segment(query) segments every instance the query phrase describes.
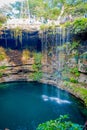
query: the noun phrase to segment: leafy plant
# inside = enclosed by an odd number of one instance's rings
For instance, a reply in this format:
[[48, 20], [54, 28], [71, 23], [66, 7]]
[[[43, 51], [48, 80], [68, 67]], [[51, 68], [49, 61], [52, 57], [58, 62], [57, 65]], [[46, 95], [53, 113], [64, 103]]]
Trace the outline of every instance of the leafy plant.
[[78, 83], [78, 79], [77, 81], [74, 77], [70, 77], [70, 82], [74, 83]]
[[73, 49], [77, 49], [79, 45], [79, 43], [75, 41], [71, 43], [72, 50]]
[[42, 54], [40, 53], [34, 53], [34, 60], [35, 64], [41, 64]]
[[0, 72], [0, 78], [2, 78], [3, 74], [4, 73]]
[[78, 34], [78, 33], [82, 33], [86, 32], [87, 28], [87, 18], [79, 18], [75, 20], [72, 24], [73, 29], [73, 33]]
[[24, 51], [23, 49], [22, 58], [23, 63], [26, 63], [27, 61], [30, 57], [30, 51], [27, 49], [25, 49]]
[[73, 67], [75, 68], [71, 68], [70, 71], [71, 73], [78, 77], [79, 75], [80, 77], [80, 72], [79, 72], [77, 67]]
[[3, 65], [4, 66], [0, 66], [0, 70], [3, 70], [7, 68], [7, 66]]
[[85, 60], [83, 59], [87, 60], [87, 52], [84, 53], [80, 55], [80, 59], [82, 59]]
[[31, 77], [32, 77], [34, 81], [39, 81], [42, 77], [42, 72], [41, 67], [42, 69], [42, 62], [41, 64], [42, 57], [41, 53], [35, 53], [34, 56], [34, 65], [33, 63], [32, 67], [34, 71], [34, 72]]
[[87, 11], [87, 1], [85, 0], [86, 1], [80, 0], [67, 0], [66, 2], [68, 3], [65, 3], [65, 8], [64, 15], [71, 14], [74, 18], [79, 17], [83, 17], [84, 15]]
[[76, 50], [77, 51], [79, 46], [79, 42], [74, 41], [70, 44], [71, 43], [67, 43], [68, 47], [68, 50], [70, 54], [73, 50]]
[[39, 81], [42, 77], [42, 75], [43, 75], [41, 71], [37, 71], [39, 72], [34, 72], [31, 77], [33, 77], [34, 82], [35, 81]]
[[16, 39], [16, 46], [17, 44], [17, 39], [19, 38], [20, 43], [22, 43], [22, 29], [19, 27], [17, 27], [11, 30], [15, 39]]
[[0, 77], [1, 79], [3, 75], [5, 70], [7, 67], [8, 66], [2, 65], [4, 66], [0, 66]]
[[73, 123], [70, 121], [68, 121], [68, 116], [66, 115], [60, 115], [60, 117], [58, 119], [54, 120], [47, 121], [47, 122], [39, 125], [36, 130], [82, 130], [82, 126], [78, 124]]
[[5, 49], [1, 47], [0, 48], [0, 61], [4, 60], [7, 56], [6, 57]]
[[0, 28], [2, 25], [2, 23], [3, 25], [5, 21], [6, 23], [6, 17], [1, 14], [0, 15]]
[[71, 92], [69, 93], [72, 93], [73, 95], [73, 93], [78, 97], [84, 101], [86, 108], [87, 106], [87, 89], [81, 86], [83, 86], [83, 83], [78, 84], [80, 83], [73, 83], [68, 81], [64, 81], [64, 83], [63, 83], [67, 90]]
[[33, 67], [33, 70], [37, 72], [37, 71], [41, 70], [42, 65], [40, 64], [33, 64], [32, 69]]

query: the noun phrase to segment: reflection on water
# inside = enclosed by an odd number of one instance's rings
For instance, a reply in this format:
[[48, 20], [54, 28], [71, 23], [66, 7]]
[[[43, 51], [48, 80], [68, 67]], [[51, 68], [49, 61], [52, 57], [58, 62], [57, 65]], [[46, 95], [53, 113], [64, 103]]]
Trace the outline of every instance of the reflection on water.
[[53, 97], [49, 97], [45, 95], [42, 95], [42, 99], [45, 101], [50, 101], [48, 100], [55, 102], [59, 104], [64, 104], [62, 103], [66, 104], [70, 104], [71, 102], [67, 100], [63, 100], [59, 98]]

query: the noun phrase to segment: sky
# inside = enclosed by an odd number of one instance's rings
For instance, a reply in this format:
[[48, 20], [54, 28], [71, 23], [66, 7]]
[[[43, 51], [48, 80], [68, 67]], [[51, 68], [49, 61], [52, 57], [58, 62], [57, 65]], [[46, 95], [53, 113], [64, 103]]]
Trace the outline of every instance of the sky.
[[23, 1], [21, 0], [0, 0], [0, 7], [7, 4], [12, 3], [16, 1]]

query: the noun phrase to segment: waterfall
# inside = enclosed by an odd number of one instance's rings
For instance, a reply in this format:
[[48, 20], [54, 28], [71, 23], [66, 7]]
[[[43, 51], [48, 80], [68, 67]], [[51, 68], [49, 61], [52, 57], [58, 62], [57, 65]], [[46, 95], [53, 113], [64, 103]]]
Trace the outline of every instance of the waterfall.
[[4, 38], [6, 47], [7, 49], [7, 35], [6, 37], [7, 34], [5, 28], [4, 30]]
[[68, 45], [70, 42], [70, 29], [68, 27], [66, 30], [66, 51], [67, 55], [69, 55], [68, 46]]
[[66, 36], [67, 34], [66, 39], [66, 43], [70, 42], [70, 29], [68, 27], [66, 30]]
[[64, 46], [65, 42], [65, 26], [62, 30], [62, 43]]
[[61, 70], [60, 66], [61, 68], [61, 63], [60, 54], [60, 50], [62, 45], [61, 38], [62, 37], [61, 34], [62, 28], [60, 26], [58, 30], [59, 32], [59, 49], [58, 62], [58, 70], [60, 74], [60, 68]]
[[2, 32], [0, 32], [0, 41], [2, 38]]
[[[54, 57], [55, 59], [54, 54], [54, 47], [55, 43], [54, 45], [55, 35], [54, 37], [55, 33], [55, 30], [53, 28], [52, 33], [52, 45], [51, 43], [52, 48], [49, 50], [51, 50], [50, 54], [51, 52], [50, 56], [51, 54], [51, 66], [52, 72], [54, 72], [53, 69], [55, 68]], [[52, 76], [54, 80], [55, 78], [54, 74], [53, 76]]]
[[[48, 41], [47, 38], [48, 38], [47, 34], [48, 36], [47, 31], [45, 31], [45, 64], [46, 70], [45, 74], [47, 74], [44, 76], [48, 77], [48, 68], [47, 70], [48, 66]], [[47, 83], [47, 82], [46, 81], [46, 83]]]
[[20, 36], [19, 34], [19, 39], [21, 46], [22, 49], [22, 41], [23, 37], [23, 33], [22, 31]]
[[[61, 27], [56, 27], [55, 29], [48, 31], [45, 30], [42, 34], [42, 52], [44, 56], [45, 54], [46, 66], [48, 66], [48, 69], [46, 71], [48, 72], [46, 72], [48, 76], [47, 78], [50, 80], [52, 80], [56, 81], [57, 85], [58, 83], [61, 79], [62, 78], [62, 74], [61, 73], [64, 67], [65, 61], [65, 55], [68, 53], [68, 44], [69, 44], [71, 39], [69, 38], [71, 37], [70, 34], [70, 29], [66, 28], [68, 29]], [[50, 67], [53, 73], [52, 74], [48, 71], [49, 69]], [[48, 61], [51, 60], [50, 62]], [[50, 74], [50, 78], [49, 76]], [[66, 51], [66, 54], [65, 53]], [[50, 55], [52, 56], [49, 56]]]
[[26, 31], [26, 37], [28, 41], [28, 31]]
[[[58, 54], [58, 36], [59, 28], [56, 28], [56, 42], [55, 40], [56, 44], [55, 48], [56, 50], [55, 49], [56, 53], [56, 74], [58, 75], [58, 73], [60, 66], [59, 68], [60, 64]], [[56, 83], [58, 83], [58, 76], [56, 78]]]
[[[43, 60], [44, 57], [43, 56], [44, 56], [44, 32], [41, 33], [41, 51], [42, 51], [42, 60]], [[42, 61], [43, 62], [43, 61]], [[43, 64], [43, 63], [42, 63]]]

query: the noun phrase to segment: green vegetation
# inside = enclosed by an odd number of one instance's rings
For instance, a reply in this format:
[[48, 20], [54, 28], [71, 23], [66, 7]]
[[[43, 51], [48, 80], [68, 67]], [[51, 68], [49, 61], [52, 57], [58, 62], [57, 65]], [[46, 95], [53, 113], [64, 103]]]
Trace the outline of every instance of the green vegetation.
[[71, 68], [70, 71], [71, 73], [75, 75], [75, 77], [76, 77], [80, 76], [80, 72], [79, 72], [77, 67], [73, 67], [75, 68]]
[[[80, 76], [81, 74], [78, 69], [79, 67], [78, 63], [80, 62], [80, 70], [81, 68], [81, 62], [82, 64], [82, 68], [83, 66], [82, 70], [84, 70], [86, 72], [85, 68], [87, 68], [86, 66], [87, 60], [87, 54], [86, 52], [82, 54], [80, 54], [81, 52], [80, 53], [79, 49], [81, 46], [80, 42], [79, 41], [75, 41], [75, 38], [72, 43], [67, 44], [68, 51], [68, 55], [67, 53], [66, 56], [65, 63], [69, 63], [64, 65], [64, 70], [62, 71], [63, 81], [63, 85], [64, 89], [68, 91], [79, 98], [83, 100], [86, 106], [87, 106], [87, 87], [86, 89], [87, 83], [86, 85], [85, 80], [80, 81]], [[80, 83], [83, 82], [85, 83]], [[77, 28], [77, 25], [76, 26]]]
[[0, 15], [0, 28], [4, 23], [5, 21], [6, 23], [6, 17], [1, 14]]
[[79, 43], [80, 42], [74, 41], [70, 44], [71, 43], [67, 43], [68, 48], [69, 52], [71, 52], [76, 49], [77, 51], [79, 44]]
[[34, 81], [39, 81], [42, 77], [43, 73], [42, 75], [42, 71], [37, 71], [39, 72], [34, 72], [34, 74], [32, 74], [32, 77]]
[[[43, 20], [44, 23], [47, 23], [48, 18], [50, 20], [57, 20], [59, 16], [61, 13], [62, 7], [64, 7], [64, 11], [62, 15], [62, 16], [67, 17], [69, 17], [70, 14], [72, 17], [73, 18], [82, 17], [87, 14], [87, 1], [85, 0], [86, 1], [82, 0], [37, 0], [39, 1], [33, 0], [28, 0], [28, 1], [30, 12], [31, 15], [36, 17], [36, 19], [41, 20], [43, 19], [41, 18], [45, 18]], [[17, 2], [19, 1], [16, 2], [9, 5], [11, 6], [7, 6], [7, 8], [1, 8], [0, 12], [2, 12], [0, 13], [4, 12], [8, 15], [6, 16], [9, 17], [13, 15], [13, 16], [17, 18], [20, 17], [21, 6], [21, 2]], [[15, 14], [13, 11], [13, 9], [18, 11], [19, 12]], [[27, 5], [25, 3], [25, 9]]]
[[3, 70], [7, 68], [7, 66], [3, 65], [4, 66], [0, 66], [0, 70]]
[[80, 55], [80, 59], [87, 60], [87, 52], [84, 53]]
[[23, 49], [22, 58], [23, 63], [25, 63], [29, 60], [30, 56], [30, 51], [27, 49], [25, 49], [24, 51]]
[[74, 83], [78, 83], [78, 79], [77, 81], [74, 77], [70, 77], [70, 82]]
[[68, 66], [67, 69], [65, 68], [62, 73], [63, 79], [63, 80], [68, 81], [70, 81], [72, 83], [78, 83], [78, 77], [80, 76], [80, 72], [79, 72], [77, 67], [69, 68]]
[[[52, 2], [49, 0], [44, 0], [46, 1], [42, 0], [37, 0], [39, 1], [33, 0], [28, 0], [29, 5], [30, 13], [40, 20], [41, 20], [42, 17], [46, 18], [44, 19], [44, 23], [48, 22], [47, 21], [47, 19], [57, 19], [59, 14], [60, 14], [61, 7], [58, 7], [57, 5], [59, 1], [60, 0], [55, 0]], [[21, 10], [20, 6], [21, 8], [21, 2], [16, 2], [13, 4], [11, 4], [11, 6], [9, 10], [12, 11], [13, 8], [20, 11], [18, 12], [22, 11]], [[20, 14], [19, 12], [16, 16], [17, 17], [21, 16], [20, 15]], [[27, 5], [24, 3], [25, 9]], [[8, 15], [10, 16], [10, 12]], [[15, 16], [15, 14], [13, 15]]]
[[0, 78], [2, 78], [3, 74], [7, 67], [8, 66], [2, 65], [4, 66], [0, 66]]
[[7, 56], [6, 55], [5, 49], [1, 47], [0, 48], [0, 61], [4, 60]]
[[44, 17], [45, 19], [44, 23], [45, 21], [45, 23], [48, 21], [45, 20], [49, 19], [57, 19], [59, 14], [60, 14], [60, 8], [57, 7], [58, 1], [55, 0], [52, 2], [48, 0], [45, 1], [41, 0], [37, 0], [39, 1], [33, 0], [34, 1], [30, 0], [29, 1], [30, 12], [33, 12], [31, 13], [38, 17]]
[[[44, 17], [46, 21], [47, 19], [54, 20], [56, 19], [57, 20], [59, 15], [60, 15], [61, 10], [64, 5], [64, 11], [63, 16], [67, 16], [71, 15], [73, 17], [82, 17], [86, 14], [87, 10], [87, 1], [79, 0], [51, 0], [53, 1], [48, 0], [42, 1], [44, 0], [37, 0], [39, 1], [32, 0], [34, 1], [30, 0], [29, 0], [30, 12], [33, 12], [31, 13], [38, 17]], [[44, 22], [46, 22], [45, 20]]]
[[36, 130], [82, 130], [82, 126], [71, 122], [71, 121], [68, 120], [68, 116], [66, 115], [62, 116], [62, 114], [58, 119], [54, 120], [47, 121], [46, 123], [40, 124]]
[[11, 31], [14, 31], [14, 37], [17, 37], [22, 35], [22, 31], [21, 28], [17, 27], [13, 30]]
[[73, 33], [78, 34], [79, 33], [83, 33], [87, 31], [87, 18], [78, 18], [80, 19], [76, 19], [72, 24], [73, 29]]
[[20, 43], [22, 43], [22, 29], [20, 27], [16, 27], [16, 28], [10, 30], [13, 32], [14, 37], [16, 40], [16, 46], [18, 44], [17, 39], [19, 38]]
[[56, 28], [55, 24], [54, 23], [51, 25], [42, 24], [40, 27], [41, 30], [45, 31], [48, 30], [46, 31], [50, 30], [52, 31], [52, 30]]
[[73, 43], [71, 43], [71, 47], [69, 47], [73, 50], [74, 49], [78, 49], [79, 43], [80, 42], [73, 41]]
[[65, 27], [71, 27], [72, 29], [73, 34], [78, 34], [82, 33], [87, 32], [87, 18], [76, 18], [73, 22], [69, 22], [69, 21], [64, 24]]
[[[30, 13], [35, 16], [40, 20], [41, 20], [43, 16], [44, 20], [43, 22], [46, 23], [47, 21], [47, 19], [53, 20], [57, 20], [59, 15], [60, 15], [62, 7], [64, 7], [64, 9], [63, 16], [67, 16], [71, 15], [73, 17], [77, 17], [81, 16], [82, 17], [86, 14], [87, 10], [87, 1], [79, 0], [37, 0], [39, 1], [33, 0], [28, 0], [29, 5]], [[11, 13], [12, 8], [16, 8], [14, 9], [19, 10], [20, 13], [21, 9], [21, 3], [19, 2], [15, 2], [13, 5], [12, 3], [10, 8], [9, 9]], [[21, 14], [19, 13], [15, 15], [17, 16], [15, 17], [17, 17]], [[25, 6], [26, 8], [26, 3]]]
[[33, 80], [35, 81], [39, 81], [42, 77], [42, 72], [41, 67], [42, 69], [42, 62], [41, 64], [42, 57], [41, 53], [35, 53], [34, 56], [34, 63], [32, 67], [34, 71], [34, 73], [32, 75]]
[[34, 58], [35, 64], [41, 64], [42, 54], [40, 53], [34, 53]]
[[0, 78], [2, 78], [3, 74], [4, 73], [0, 72]]
[[70, 44], [71, 43], [67, 44], [68, 52], [68, 58], [74, 58], [77, 64], [78, 64], [79, 54], [79, 49], [78, 49], [80, 46], [79, 40], [78, 42], [76, 41], [74, 41]]
[[64, 85], [69, 92], [70, 90], [70, 92], [78, 97], [83, 100], [86, 106], [87, 106], [87, 89], [83, 87], [82, 88], [83, 84], [82, 83], [78, 84], [80, 83], [72, 83], [68, 81], [64, 81]]
[[86, 14], [87, 10], [87, 1], [79, 0], [67, 0], [67, 4], [65, 4], [65, 8], [64, 15], [66, 15], [70, 14], [74, 17], [82, 17]]

